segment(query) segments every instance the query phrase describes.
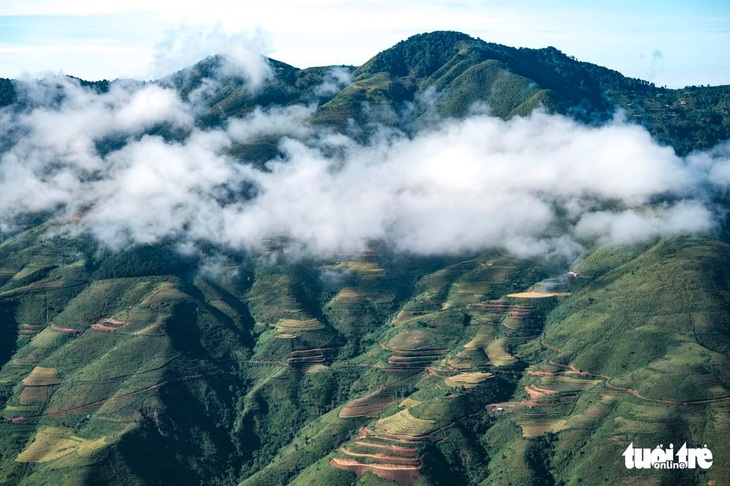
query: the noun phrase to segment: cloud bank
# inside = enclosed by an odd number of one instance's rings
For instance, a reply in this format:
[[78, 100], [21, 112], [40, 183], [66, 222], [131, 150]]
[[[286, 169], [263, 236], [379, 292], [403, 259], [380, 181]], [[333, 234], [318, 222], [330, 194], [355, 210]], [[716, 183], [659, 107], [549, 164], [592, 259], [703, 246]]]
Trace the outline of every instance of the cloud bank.
[[[86, 231], [111, 248], [121, 249], [134, 244], [173, 240], [189, 250], [202, 242], [236, 250], [249, 250], [272, 238], [309, 255], [356, 253], [378, 240], [397, 251], [428, 255], [502, 248], [518, 256], [559, 254], [570, 259], [587, 244], [620, 245], [659, 236], [712, 232], [721, 216], [711, 200], [730, 185], [730, 144], [680, 159], [670, 148], [658, 146], [646, 131], [619, 118], [601, 127], [588, 127], [562, 116], [535, 112], [531, 116], [504, 121], [481, 113], [464, 120], [447, 120], [410, 138], [386, 129], [365, 145], [308, 123], [316, 106], [258, 109], [243, 118], [229, 120], [223, 128], [207, 130], [194, 126], [195, 108], [182, 101], [174, 91], [155, 85], [114, 85], [108, 93], [97, 94], [61, 78], [62, 100], [19, 112], [6, 109], [0, 113], [0, 126], [10, 142], [0, 157], [0, 231], [12, 231], [16, 220], [28, 212], [49, 211], [77, 223], [64, 222], [69, 231]], [[281, 136], [280, 155], [262, 167], [231, 157], [230, 147], [272, 135]], [[147, 133], [154, 126], [178, 128], [189, 134], [183, 140], [171, 142]], [[106, 152], [98, 148], [108, 139], [123, 140], [116, 149]]]

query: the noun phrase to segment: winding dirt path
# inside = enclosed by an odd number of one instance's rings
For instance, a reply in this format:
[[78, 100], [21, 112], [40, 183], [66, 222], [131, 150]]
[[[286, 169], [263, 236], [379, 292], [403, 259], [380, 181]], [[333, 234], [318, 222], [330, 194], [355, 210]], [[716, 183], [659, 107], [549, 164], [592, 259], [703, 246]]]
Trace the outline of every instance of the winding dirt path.
[[133, 396], [149, 391], [157, 389], [167, 384], [177, 382], [185, 381], [202, 377], [203, 373], [187, 375], [165, 380], [141, 389], [119, 395], [117, 395], [103, 399], [97, 400], [75, 407], [69, 409], [59, 410], [54, 412], [42, 413], [37, 415], [17, 417], [10, 419], [10, 423], [22, 423], [29, 420], [33, 420], [48, 417], [61, 417], [76, 413], [82, 412], [97, 405], [119, 400]]
[[[629, 394], [640, 400], [671, 405], [688, 405], [703, 404], [730, 400], [730, 395], [708, 399], [686, 400], [659, 399], [646, 397], [642, 395], [635, 389], [628, 387], [623, 387], [611, 384], [611, 380], [615, 378], [610, 376], [583, 370], [579, 370], [572, 365], [566, 365], [556, 362], [551, 359], [546, 360], [550, 365], [565, 369], [567, 371], [559, 372], [548, 372], [542, 371], [528, 372], [528, 374], [540, 375], [545, 376], [561, 374], [576, 374], [582, 376], [588, 376], [597, 377], [603, 379], [606, 387], [613, 390]], [[561, 349], [542, 340], [540, 342], [543, 347], [561, 353]]]

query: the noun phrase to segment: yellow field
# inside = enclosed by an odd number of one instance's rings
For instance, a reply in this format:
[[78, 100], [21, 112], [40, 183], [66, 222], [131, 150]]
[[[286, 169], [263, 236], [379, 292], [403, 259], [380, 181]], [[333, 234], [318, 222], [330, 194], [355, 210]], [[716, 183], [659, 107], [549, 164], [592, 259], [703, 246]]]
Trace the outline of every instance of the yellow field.
[[486, 350], [492, 339], [491, 337], [485, 334], [478, 334], [470, 341], [464, 345], [464, 348], [469, 351], [474, 351], [478, 349]]
[[73, 452], [76, 452], [87, 457], [107, 445], [105, 438], [103, 437], [94, 441], [73, 436], [70, 428], [47, 427], [38, 431], [32, 443], [22, 452], [16, 458], [16, 462], [48, 462], [57, 459]]
[[551, 433], [555, 433], [569, 428], [568, 423], [565, 419], [526, 419], [518, 421], [518, 424], [522, 429], [523, 436], [527, 438], [539, 436], [549, 432]]
[[335, 269], [345, 269], [355, 273], [373, 276], [380, 276], [385, 275], [385, 270], [381, 268], [374, 262], [356, 261], [343, 261], [333, 267]]
[[37, 365], [26, 378], [21, 381], [26, 386], [33, 386], [54, 385], [59, 384], [63, 381], [56, 377], [57, 370], [54, 368], [44, 368]]
[[492, 373], [486, 372], [466, 372], [448, 378], [444, 380], [445, 384], [451, 387], [459, 387], [472, 388], [483, 381], [492, 377]]
[[294, 334], [302, 332], [320, 329], [324, 327], [318, 320], [314, 319], [303, 320], [293, 319], [280, 319], [275, 326], [279, 333]]
[[520, 293], [508, 294], [507, 297], [516, 298], [535, 299], [539, 298], [558, 297], [562, 297], [571, 295], [571, 292], [553, 292], [549, 293], [535, 292], [522, 292]]
[[515, 358], [505, 350], [506, 339], [497, 339], [488, 344], [485, 352], [494, 366], [505, 366], [514, 363]]
[[433, 426], [436, 422], [433, 420], [425, 420], [416, 418], [411, 415], [407, 408], [393, 415], [380, 420], [376, 424], [376, 428], [381, 429], [390, 434], [395, 435], [401, 435], [418, 436], [425, 435]]
[[341, 290], [334, 298], [334, 300], [344, 302], [356, 302], [364, 300], [364, 297], [360, 291], [360, 290], [354, 287], [346, 287]]
[[100, 438], [93, 441], [82, 439], [82, 444], [78, 447], [77, 452], [80, 456], [85, 457], [90, 457], [96, 452], [104, 448], [108, 443], [105, 437]]

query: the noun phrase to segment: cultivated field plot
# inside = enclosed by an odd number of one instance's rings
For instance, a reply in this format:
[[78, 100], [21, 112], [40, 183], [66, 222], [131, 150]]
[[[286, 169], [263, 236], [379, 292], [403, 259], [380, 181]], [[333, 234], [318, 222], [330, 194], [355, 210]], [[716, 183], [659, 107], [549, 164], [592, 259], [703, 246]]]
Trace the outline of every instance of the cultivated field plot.
[[63, 381], [56, 376], [58, 371], [54, 368], [47, 368], [36, 366], [26, 378], [21, 381], [26, 386], [34, 386], [55, 385], [59, 384]]
[[18, 336], [23, 338], [30, 339], [34, 337], [41, 330], [42, 326], [33, 324], [23, 323], [18, 325]]
[[18, 398], [18, 400], [21, 404], [38, 403], [46, 402], [52, 394], [53, 388], [52, 386], [37, 386], [29, 387], [25, 386], [22, 390]]
[[346, 418], [369, 417], [374, 418], [378, 417], [380, 413], [396, 401], [396, 397], [394, 392], [389, 390], [383, 390], [364, 397], [353, 400], [345, 405], [341, 410], [339, 414], [339, 418]]
[[480, 383], [488, 379], [493, 377], [493, 374], [488, 372], [465, 372], [449, 377], [443, 381], [445, 384], [451, 387], [455, 387], [474, 388]]
[[388, 417], [379, 420], [375, 425], [376, 431], [383, 431], [390, 435], [399, 436], [403, 436], [403, 438], [415, 439], [427, 435], [433, 428], [436, 423], [436, 420], [426, 420], [413, 417], [408, 409], [404, 409]]
[[516, 422], [522, 429], [523, 437], [527, 438], [540, 436], [549, 433], [556, 433], [569, 428], [568, 421], [562, 418], [533, 418], [522, 417]]
[[325, 328], [317, 319], [308, 319], [304, 320], [296, 319], [280, 319], [275, 326], [276, 329], [279, 334], [285, 334], [281, 337], [289, 337], [289, 335], [297, 335], [304, 332]]
[[338, 292], [333, 299], [333, 302], [349, 303], [352, 302], [361, 302], [365, 300], [365, 297], [361, 291], [356, 287], [345, 287]]
[[17, 456], [16, 461], [21, 462], [34, 462], [39, 463], [48, 462], [62, 457], [74, 452], [88, 457], [108, 444], [103, 437], [96, 440], [83, 439], [72, 435], [72, 429], [55, 427], [46, 427], [38, 431], [32, 443], [23, 451]]
[[538, 299], [556, 297], [564, 297], [572, 295], [570, 292], [545, 292], [527, 291], [529, 292], [524, 292], [509, 294], [505, 297], [524, 299]]

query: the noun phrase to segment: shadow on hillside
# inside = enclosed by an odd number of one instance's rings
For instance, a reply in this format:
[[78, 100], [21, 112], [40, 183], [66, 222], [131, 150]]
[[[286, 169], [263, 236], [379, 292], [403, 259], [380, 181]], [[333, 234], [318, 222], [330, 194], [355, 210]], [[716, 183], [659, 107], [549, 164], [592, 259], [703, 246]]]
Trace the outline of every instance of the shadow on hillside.
[[15, 309], [17, 306], [17, 302], [2, 302], [0, 305], [0, 366], [2, 366], [10, 360], [16, 350], [18, 335], [18, 324], [15, 319]]

